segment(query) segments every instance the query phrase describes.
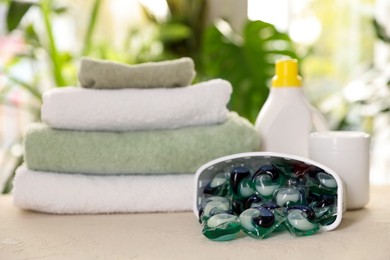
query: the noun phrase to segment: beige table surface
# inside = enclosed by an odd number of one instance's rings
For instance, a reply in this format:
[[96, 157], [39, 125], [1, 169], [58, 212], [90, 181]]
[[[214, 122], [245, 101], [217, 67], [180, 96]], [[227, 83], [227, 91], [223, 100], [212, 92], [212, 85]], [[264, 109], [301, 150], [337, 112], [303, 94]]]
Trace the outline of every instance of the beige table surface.
[[390, 186], [371, 187], [371, 201], [365, 209], [347, 212], [344, 216], [342, 223], [336, 230], [329, 232], [324, 232], [308, 237], [295, 238], [286, 233], [282, 233], [264, 240], [256, 240], [246, 236], [227, 242], [215, 242], [207, 240], [201, 233], [201, 228], [192, 212], [180, 213], [146, 214], [88, 215], [74, 216], [52, 215], [38, 213], [21, 210], [12, 205], [12, 196], [0, 196], [0, 259], [266, 259], [270, 258], [283, 259], [390, 259]]

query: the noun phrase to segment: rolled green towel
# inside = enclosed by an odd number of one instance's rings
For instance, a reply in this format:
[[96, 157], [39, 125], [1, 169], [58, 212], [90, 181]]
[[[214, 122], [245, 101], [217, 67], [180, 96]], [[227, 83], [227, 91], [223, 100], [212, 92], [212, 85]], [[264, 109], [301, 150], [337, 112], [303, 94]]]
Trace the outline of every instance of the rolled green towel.
[[28, 127], [24, 142], [25, 148], [25, 159], [28, 169], [35, 170], [61, 172], [98, 174], [156, 174], [193, 173], [203, 164], [215, 158], [231, 154], [259, 150], [259, 137], [254, 127], [245, 119], [240, 117], [235, 113], [230, 113], [227, 121], [221, 124], [183, 128], [175, 130], [143, 131], [113, 132], [91, 131], [87, 132], [70, 130], [55, 130], [42, 123], [32, 124]]
[[185, 57], [180, 59], [157, 62], [151, 62], [134, 65], [129, 65], [121, 63], [110, 61], [87, 58], [82, 58], [80, 69], [78, 76], [82, 87], [88, 88], [107, 89], [134, 88], [165, 88], [186, 86], [190, 85], [195, 75], [194, 64], [193, 59]]

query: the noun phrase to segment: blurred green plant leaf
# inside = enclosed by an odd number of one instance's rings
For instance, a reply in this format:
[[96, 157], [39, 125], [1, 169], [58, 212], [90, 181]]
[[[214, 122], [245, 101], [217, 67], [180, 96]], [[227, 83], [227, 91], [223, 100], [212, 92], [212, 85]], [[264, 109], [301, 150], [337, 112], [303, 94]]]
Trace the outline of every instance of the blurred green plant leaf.
[[386, 43], [390, 43], [390, 37], [387, 33], [384, 27], [380, 24], [379, 23], [376, 19], [373, 19], [373, 25], [376, 36], [381, 40]]
[[92, 8], [88, 24], [87, 30], [85, 36], [84, 42], [84, 46], [82, 51], [82, 55], [85, 56], [86, 56], [90, 53], [92, 45], [92, 39], [93, 33], [95, 29], [99, 12], [101, 5], [102, 0], [95, 0], [93, 5]]
[[51, 65], [52, 73], [55, 83], [58, 87], [62, 87], [68, 85], [63, 76], [62, 69], [62, 61], [57, 47], [57, 43], [54, 37], [52, 25], [52, 8], [53, 4], [51, 0], [43, 0], [40, 5], [40, 9], [45, 30], [47, 38], [47, 45], [46, 49], [49, 54], [49, 57], [51, 61]]
[[42, 93], [34, 86], [17, 78], [10, 75], [8, 75], [8, 79], [12, 82], [16, 84], [29, 93], [34, 97], [40, 102], [42, 102]]
[[147, 20], [153, 23], [157, 24], [158, 22], [156, 18], [152, 12], [147, 7], [141, 3], [140, 2], [140, 6], [143, 16], [146, 17]]
[[30, 24], [26, 27], [25, 32], [25, 37], [28, 43], [34, 46], [35, 47], [40, 47], [41, 45], [39, 38], [33, 25], [34, 24]]
[[241, 115], [254, 122], [269, 93], [268, 83], [274, 73], [274, 62], [283, 57], [298, 58], [294, 50], [292, 41], [287, 34], [277, 31], [273, 25], [260, 21], [251, 21], [247, 22], [241, 35], [233, 31], [229, 24], [223, 21], [218, 21], [218, 23], [208, 29], [205, 34], [203, 44], [202, 61], [205, 75], [209, 77], [220, 77], [231, 82], [234, 89], [229, 106], [231, 110], [237, 111]]
[[52, 10], [53, 10], [54, 13], [58, 14], [62, 14], [67, 12], [68, 11], [68, 7], [63, 5], [58, 5], [60, 6], [53, 6]]
[[159, 39], [163, 42], [167, 43], [168, 42], [173, 42], [182, 40], [187, 39], [191, 36], [192, 32], [190, 28], [187, 26], [183, 24], [179, 23], [168, 23], [160, 26], [159, 35]]
[[8, 93], [11, 91], [12, 87], [8, 85], [5, 85], [0, 91], [0, 104], [3, 104], [6, 100]]
[[71, 52], [63, 52], [59, 53], [59, 56], [62, 62], [64, 63], [68, 63], [72, 62], [74, 57], [73, 56]]
[[17, 28], [21, 21], [24, 16], [30, 8], [36, 2], [28, 1], [10, 1], [6, 16], [7, 25], [7, 29], [9, 33], [10, 32]]

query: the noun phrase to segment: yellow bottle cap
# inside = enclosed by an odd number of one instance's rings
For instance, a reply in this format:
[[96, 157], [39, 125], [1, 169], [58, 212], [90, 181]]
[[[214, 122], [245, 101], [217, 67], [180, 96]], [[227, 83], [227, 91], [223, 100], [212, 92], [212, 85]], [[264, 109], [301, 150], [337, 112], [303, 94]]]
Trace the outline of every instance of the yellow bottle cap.
[[301, 87], [301, 76], [298, 75], [298, 65], [297, 60], [293, 59], [286, 59], [282, 60], [278, 60], [275, 64], [275, 75], [272, 79], [272, 87]]

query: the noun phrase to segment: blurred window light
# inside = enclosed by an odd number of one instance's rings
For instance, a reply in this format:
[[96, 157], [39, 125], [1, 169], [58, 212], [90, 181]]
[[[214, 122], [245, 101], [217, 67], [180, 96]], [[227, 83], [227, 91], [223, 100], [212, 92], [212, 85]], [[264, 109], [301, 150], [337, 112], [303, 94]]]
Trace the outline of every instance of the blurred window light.
[[287, 31], [289, 26], [289, 0], [280, 0], [266, 1], [252, 0], [248, 0], [248, 18], [251, 20], [260, 20], [269, 23], [273, 24], [276, 28], [282, 31]]
[[273, 24], [278, 29], [282, 31], [288, 31], [293, 41], [300, 44], [309, 45], [314, 43], [319, 38], [321, 31], [321, 24], [318, 18], [313, 13], [308, 10], [309, 0], [292, 1], [286, 0], [263, 1], [253, 0], [248, 0], [248, 18], [251, 20], [261, 20]]
[[295, 42], [307, 45], [314, 44], [319, 37], [321, 33], [321, 24], [317, 17], [313, 15], [307, 15], [309, 16], [304, 16], [296, 19], [292, 21], [289, 27], [289, 34], [292, 40]]
[[167, 16], [168, 12], [168, 6], [166, 0], [138, 0], [140, 4], [141, 4], [150, 10], [150, 11], [156, 18], [160, 20], [164, 20]]
[[139, 8], [139, 3], [135, 0], [116, 0], [112, 1], [109, 1], [108, 4], [109, 9], [113, 19], [121, 23], [128, 22], [130, 17], [132, 21], [136, 23], [138, 21], [142, 19], [141, 16], [141, 12]]

